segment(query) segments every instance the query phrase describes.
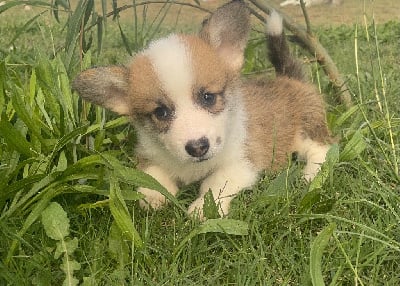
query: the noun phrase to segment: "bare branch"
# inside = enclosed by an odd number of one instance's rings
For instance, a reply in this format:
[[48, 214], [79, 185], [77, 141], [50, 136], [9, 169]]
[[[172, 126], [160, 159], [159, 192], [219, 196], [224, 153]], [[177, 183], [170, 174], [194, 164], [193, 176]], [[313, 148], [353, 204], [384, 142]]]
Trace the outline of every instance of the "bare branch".
[[306, 25], [307, 30], [307, 34], [310, 34], [308, 35], [313, 36], [310, 20], [308, 14], [304, 0], [300, 0], [300, 3], [301, 7], [304, 17]]

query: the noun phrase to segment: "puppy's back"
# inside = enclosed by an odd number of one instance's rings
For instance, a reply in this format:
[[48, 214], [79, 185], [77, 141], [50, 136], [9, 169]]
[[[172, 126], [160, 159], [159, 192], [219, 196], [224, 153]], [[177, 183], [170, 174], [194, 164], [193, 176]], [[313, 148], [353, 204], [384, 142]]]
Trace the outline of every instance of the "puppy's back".
[[297, 135], [324, 144], [330, 143], [330, 136], [329, 131], [326, 125], [326, 119], [325, 108], [322, 96], [317, 92], [313, 86], [296, 80], [285, 77], [279, 77], [273, 80], [260, 80], [247, 82], [243, 84], [244, 98], [244, 103], [247, 115], [247, 131], [248, 139], [246, 143], [247, 153], [249, 160], [259, 169], [267, 169], [276, 170], [285, 165], [292, 153], [297, 151], [295, 143]]

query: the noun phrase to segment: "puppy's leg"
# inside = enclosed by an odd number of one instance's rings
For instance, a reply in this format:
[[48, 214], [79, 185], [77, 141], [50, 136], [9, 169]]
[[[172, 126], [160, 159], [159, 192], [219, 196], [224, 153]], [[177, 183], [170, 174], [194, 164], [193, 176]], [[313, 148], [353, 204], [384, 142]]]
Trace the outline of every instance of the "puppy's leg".
[[239, 163], [223, 166], [214, 172], [208, 177], [203, 182], [200, 189], [200, 195], [190, 206], [188, 210], [189, 214], [198, 214], [200, 219], [204, 219], [203, 213], [204, 195], [210, 190], [211, 190], [216, 203], [219, 209], [220, 216], [224, 216], [228, 214], [231, 200], [243, 189], [251, 187], [257, 179], [258, 173], [246, 162]]
[[321, 166], [325, 161], [327, 153], [330, 147], [330, 145], [322, 143], [312, 140], [308, 138], [302, 138], [299, 135], [296, 141], [296, 148], [298, 152], [300, 157], [306, 159], [306, 165], [304, 169], [304, 177], [307, 181], [311, 181], [316, 175], [320, 170]]
[[[174, 196], [178, 193], [178, 188], [175, 182], [171, 178], [163, 169], [158, 166], [150, 166], [143, 171], [150, 175], [154, 178], [163, 186]], [[166, 198], [160, 193], [156, 191], [146, 188], [138, 188], [138, 192], [142, 193], [145, 197], [145, 199], [139, 201], [140, 206], [144, 208], [148, 208], [150, 206], [155, 209], [162, 207], [166, 202]]]

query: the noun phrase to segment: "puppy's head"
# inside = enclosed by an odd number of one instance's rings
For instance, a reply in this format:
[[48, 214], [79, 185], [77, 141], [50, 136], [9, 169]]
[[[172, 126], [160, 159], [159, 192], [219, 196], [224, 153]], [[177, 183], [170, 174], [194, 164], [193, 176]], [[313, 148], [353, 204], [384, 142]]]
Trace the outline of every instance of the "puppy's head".
[[73, 87], [83, 98], [123, 115], [129, 116], [141, 135], [151, 139], [180, 160], [198, 162], [215, 157], [223, 148], [230, 129], [230, 121], [237, 100], [236, 79], [240, 72], [249, 28], [249, 14], [244, 4], [240, 1], [233, 1], [217, 10], [211, 17], [204, 21], [202, 29], [198, 36], [172, 35], [154, 42], [145, 50], [134, 57], [128, 66], [114, 66], [94, 68], [82, 72], [73, 83]]

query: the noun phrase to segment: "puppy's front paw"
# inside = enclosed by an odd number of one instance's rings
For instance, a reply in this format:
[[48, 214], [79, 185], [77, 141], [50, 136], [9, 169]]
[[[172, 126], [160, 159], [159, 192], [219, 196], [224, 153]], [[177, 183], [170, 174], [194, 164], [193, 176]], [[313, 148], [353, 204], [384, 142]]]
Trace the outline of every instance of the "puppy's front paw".
[[160, 193], [156, 191], [146, 188], [140, 188], [139, 187], [138, 192], [142, 193], [145, 197], [145, 198], [139, 201], [139, 205], [144, 209], [148, 209], [150, 207], [154, 209], [158, 209], [165, 205], [166, 203], [166, 198]]
[[203, 205], [204, 207], [204, 199], [202, 198], [198, 198], [189, 206], [188, 210], [188, 214], [193, 217], [197, 217], [200, 220], [204, 220]]

